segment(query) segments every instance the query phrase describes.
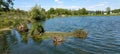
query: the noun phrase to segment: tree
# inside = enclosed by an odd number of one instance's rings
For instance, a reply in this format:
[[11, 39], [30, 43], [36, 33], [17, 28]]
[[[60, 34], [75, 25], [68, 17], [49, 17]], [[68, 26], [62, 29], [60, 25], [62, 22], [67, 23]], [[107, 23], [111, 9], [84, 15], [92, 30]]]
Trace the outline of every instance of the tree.
[[88, 13], [86, 9], [84, 8], [77, 10], [79, 11], [79, 15], [87, 15]]
[[37, 33], [37, 35], [43, 33], [44, 31], [44, 29], [42, 25], [42, 22], [45, 21], [46, 18], [45, 18], [44, 14], [42, 14], [43, 9], [42, 9], [37, 5], [35, 5], [28, 13], [30, 17], [30, 18], [32, 21], [32, 26], [30, 30], [30, 34], [32, 35], [36, 35]]
[[[43, 8], [42, 7], [40, 11], [41, 13], [44, 17], [45, 18], [47, 17], [46, 14], [46, 10]], [[44, 19], [44, 20], [45, 20], [45, 19]]]
[[109, 15], [111, 10], [110, 7], [107, 7], [106, 10], [107, 14]]
[[14, 3], [13, 4], [13, 0], [0, 0], [0, 11], [6, 11], [13, 7]]
[[37, 5], [35, 5], [28, 13], [32, 21], [33, 20], [35, 22], [42, 22], [46, 19], [44, 15], [43, 15], [41, 10], [43, 10]]
[[48, 14], [55, 14], [55, 9], [54, 8], [50, 8], [48, 11]]
[[54, 8], [50, 8], [47, 12], [46, 18], [47, 17], [48, 18], [54, 17], [55, 13], [55, 9]]
[[62, 15], [63, 10], [61, 9], [63, 8], [58, 8], [55, 10], [57, 15], [59, 16]]
[[104, 14], [104, 12], [99, 10], [95, 12], [97, 14], [95, 15], [100, 15]]
[[120, 13], [120, 9], [115, 9], [111, 11], [114, 13]]
[[46, 12], [44, 8], [41, 8], [41, 14], [45, 15]]

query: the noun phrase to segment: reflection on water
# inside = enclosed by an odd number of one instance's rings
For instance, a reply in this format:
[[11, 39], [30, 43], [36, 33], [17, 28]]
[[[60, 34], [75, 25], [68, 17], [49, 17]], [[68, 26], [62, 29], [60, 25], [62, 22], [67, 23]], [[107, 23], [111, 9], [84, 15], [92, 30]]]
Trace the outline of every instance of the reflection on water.
[[[119, 49], [120, 50], [120, 17], [118, 16], [103, 17], [105, 16], [101, 17], [79, 17], [63, 18], [51, 19], [45, 22], [44, 26], [46, 31], [51, 31], [66, 32], [70, 32], [76, 29], [86, 29], [84, 30], [88, 31], [88, 35], [87, 35], [86, 39], [82, 39], [74, 37], [70, 34], [66, 34], [62, 33], [58, 34], [55, 33], [56, 36], [60, 36], [63, 37], [63, 41], [59, 42], [60, 41], [53, 41], [54, 37], [53, 34], [43, 34], [45, 35], [44, 38], [41, 38], [41, 36], [30, 36], [26, 33], [20, 33], [14, 29], [10, 31], [8, 31], [0, 32], [0, 53], [3, 54], [7, 53], [10, 54], [118, 54], [120, 53]], [[48, 37], [46, 36], [49, 35]]]
[[63, 42], [57, 42], [53, 41], [53, 45], [56, 46], [62, 43]]

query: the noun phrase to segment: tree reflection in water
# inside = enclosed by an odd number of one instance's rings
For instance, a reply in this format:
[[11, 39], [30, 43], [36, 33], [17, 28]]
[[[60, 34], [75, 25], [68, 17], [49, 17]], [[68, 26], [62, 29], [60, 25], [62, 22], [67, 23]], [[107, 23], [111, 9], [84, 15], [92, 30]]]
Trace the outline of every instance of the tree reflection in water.
[[20, 41], [27, 44], [28, 42], [28, 38], [27, 33], [22, 33], [20, 34], [21, 36], [22, 41]]
[[12, 32], [8, 31], [3, 31], [1, 32], [0, 33], [0, 53], [5, 54], [9, 53], [9, 48], [14, 44], [16, 44], [16, 40], [17, 41], [15, 37], [13, 37], [10, 33]]
[[42, 40], [42, 37], [38, 35], [33, 36], [31, 37], [36, 44], [41, 44]]
[[26, 32], [22, 33], [24, 32], [19, 32], [20, 34], [21, 39], [23, 39], [20, 41], [27, 44], [30, 38], [30, 41], [32, 39], [35, 43], [40, 44], [42, 41], [42, 37], [39, 35], [35, 35], [31, 36], [27, 35], [30, 33], [28, 32]]

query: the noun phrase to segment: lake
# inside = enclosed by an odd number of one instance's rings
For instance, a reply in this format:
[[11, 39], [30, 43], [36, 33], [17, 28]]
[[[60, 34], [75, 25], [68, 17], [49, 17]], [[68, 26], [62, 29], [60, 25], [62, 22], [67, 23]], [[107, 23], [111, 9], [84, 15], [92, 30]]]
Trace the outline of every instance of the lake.
[[[79, 17], [59, 17], [51, 19], [48, 20], [44, 22], [44, 25], [45, 31], [54, 32], [72, 32], [74, 30], [79, 29], [83, 29], [89, 33], [85, 39], [76, 38], [71, 36], [66, 36], [64, 37], [64, 41], [56, 44], [56, 43], [53, 42], [52, 37], [48, 39], [36, 40], [32, 38], [27, 35], [20, 35], [20, 33], [14, 29], [10, 31], [5, 31], [0, 33], [0, 53], [5, 54], [5, 53], [10, 54], [120, 54], [120, 16], [83, 16]], [[23, 40], [25, 38], [28, 40]]]

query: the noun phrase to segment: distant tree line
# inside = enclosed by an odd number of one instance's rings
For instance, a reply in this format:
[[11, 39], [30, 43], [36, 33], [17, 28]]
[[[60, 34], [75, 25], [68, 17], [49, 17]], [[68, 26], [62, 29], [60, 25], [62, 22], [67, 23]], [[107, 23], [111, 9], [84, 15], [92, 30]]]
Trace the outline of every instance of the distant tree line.
[[88, 11], [84, 8], [77, 10], [72, 10], [60, 8], [55, 8], [57, 9], [53, 8], [50, 8], [47, 12], [46, 10], [47, 17], [51, 17], [60, 16], [67, 16], [80, 15], [87, 15], [88, 13]]
[[[97, 11], [92, 11], [85, 9], [87, 8], [82, 8], [77, 10], [73, 10], [60, 8], [50, 8], [50, 9], [46, 11], [44, 8], [39, 8], [41, 9], [41, 13], [47, 17], [45, 18], [51, 18], [59, 16], [83, 16], [88, 15], [92, 16], [97, 15], [120, 15], [120, 9], [117, 9], [111, 10], [109, 6], [108, 8], [107, 6], [106, 11], [96, 10]], [[6, 12], [8, 12], [18, 14], [27, 15], [28, 11], [26, 11], [18, 9], [8, 9], [10, 10]], [[4, 12], [2, 11], [0, 11], [0, 12]]]
[[[106, 11], [99, 10], [93, 11], [87, 10], [86, 8], [82, 8], [77, 10], [66, 9], [60, 8], [50, 8], [50, 9], [46, 11], [44, 8], [39, 8], [41, 9], [41, 13], [44, 15], [45, 15], [46, 18], [51, 18], [59, 16], [81, 16], [88, 15], [86, 16], [91, 15], [91, 16], [98, 15], [120, 15], [120, 9], [116, 9], [112, 10], [110, 9], [112, 8], [108, 7], [107, 6]], [[0, 15], [4, 13], [1, 13], [2, 12], [10, 12], [14, 14], [18, 14], [27, 15], [28, 13], [27, 12], [29, 11], [26, 11], [18, 9], [14, 9], [13, 7], [14, 3], [12, 2], [15, 0], [0, 0], [0, 11]]]
[[[72, 10], [60, 8], [55, 8], [57, 9], [54, 8], [50, 8], [47, 12], [46, 10], [46, 14], [48, 18], [58, 16], [78, 16], [91, 15], [113, 15], [111, 14], [115, 13], [120, 15], [120, 9], [116, 9], [112, 10], [110, 9], [112, 8], [108, 7], [107, 6], [106, 11], [96, 10], [97, 11], [92, 11], [85, 9], [87, 8], [83, 8], [76, 10]], [[45, 10], [45, 9], [44, 8], [44, 10]]]
[[114, 13], [120, 13], [120, 9], [115, 9], [111, 11]]

